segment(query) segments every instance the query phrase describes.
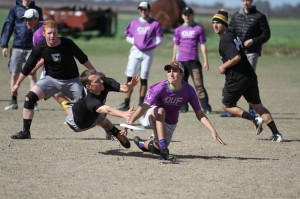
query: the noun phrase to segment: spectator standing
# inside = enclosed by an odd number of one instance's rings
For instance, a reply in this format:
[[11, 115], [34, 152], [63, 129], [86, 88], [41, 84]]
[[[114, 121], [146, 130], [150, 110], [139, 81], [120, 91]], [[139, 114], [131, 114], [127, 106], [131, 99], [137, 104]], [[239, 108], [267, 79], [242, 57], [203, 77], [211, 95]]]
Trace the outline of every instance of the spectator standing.
[[[138, 7], [140, 17], [135, 19], [130, 22], [125, 31], [125, 34], [127, 42], [133, 45], [130, 50], [127, 66], [125, 73], [127, 77], [127, 82], [130, 82], [132, 77], [140, 71], [141, 83], [139, 94], [139, 106], [143, 101], [147, 91], [148, 85], [148, 81], [149, 75], [153, 60], [155, 48], [161, 44], [163, 35], [162, 30], [161, 24], [150, 16], [151, 8], [149, 2], [141, 2]], [[130, 101], [133, 90], [132, 90], [125, 94], [124, 102], [117, 106], [116, 108], [120, 110], [128, 110], [130, 106]]]
[[[184, 77], [184, 81], [188, 82], [188, 79], [191, 74], [197, 94], [199, 100], [201, 105], [202, 110], [207, 114], [211, 113], [211, 109], [207, 92], [204, 86], [203, 75], [202, 70], [202, 66], [199, 60], [199, 52], [198, 47], [200, 43], [200, 46], [203, 58], [203, 63], [205, 71], [209, 71], [209, 66], [206, 47], [205, 43], [206, 41], [205, 32], [202, 26], [195, 23], [193, 19], [194, 13], [191, 7], [185, 7], [182, 12], [182, 16], [184, 24], [175, 29], [173, 41], [174, 44], [172, 61], [178, 61], [184, 65], [185, 69]], [[188, 104], [184, 104], [181, 109], [183, 113], [188, 111]]]
[[[25, 63], [29, 56], [33, 47], [32, 38], [33, 34], [31, 30], [26, 27], [26, 22], [23, 17], [26, 10], [33, 8], [38, 11], [39, 15], [39, 20], [43, 20], [42, 9], [36, 6], [34, 1], [28, 0], [16, 0], [16, 6], [11, 8], [2, 29], [1, 35], [1, 39], [2, 55], [7, 58], [8, 54], [8, 45], [10, 38], [13, 33], [13, 40], [8, 63], [8, 67], [11, 75], [11, 83], [10, 81], [11, 91], [17, 80], [19, 78], [23, 63]], [[17, 96], [12, 95], [10, 104], [3, 109], [5, 110], [18, 109]], [[36, 81], [36, 74], [31, 74], [33, 75], [29, 75], [31, 89], [35, 85]], [[38, 104], [35, 104], [36, 109]]]

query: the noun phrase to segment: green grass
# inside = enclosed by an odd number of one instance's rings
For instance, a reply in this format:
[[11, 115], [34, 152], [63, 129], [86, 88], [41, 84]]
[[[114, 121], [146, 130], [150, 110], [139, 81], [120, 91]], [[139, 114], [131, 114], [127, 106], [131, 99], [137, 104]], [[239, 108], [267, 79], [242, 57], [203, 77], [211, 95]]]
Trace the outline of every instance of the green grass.
[[[298, 34], [300, 31], [300, 20], [295, 18], [270, 18], [271, 38], [264, 46], [263, 51], [267, 54], [296, 56], [300, 56], [300, 41], [298, 38]], [[127, 25], [133, 18], [137, 17], [137, 13], [118, 13], [118, 27], [116, 36], [112, 37], [80, 37], [75, 39], [77, 44], [85, 49], [89, 54], [94, 55], [100, 53], [106, 56], [122, 55], [123, 56], [128, 53], [130, 46], [124, 39], [124, 31]], [[213, 33], [211, 25], [211, 16], [198, 16], [194, 17], [196, 22], [203, 24], [207, 35], [207, 48], [209, 53], [217, 53], [219, 37]], [[158, 51], [159, 56], [171, 56], [172, 40], [173, 35], [170, 33], [165, 33], [162, 46], [161, 46]], [[1, 27], [5, 20], [8, 13], [8, 9], [0, 8], [0, 21]], [[90, 32], [85, 32], [84, 35], [92, 33]]]

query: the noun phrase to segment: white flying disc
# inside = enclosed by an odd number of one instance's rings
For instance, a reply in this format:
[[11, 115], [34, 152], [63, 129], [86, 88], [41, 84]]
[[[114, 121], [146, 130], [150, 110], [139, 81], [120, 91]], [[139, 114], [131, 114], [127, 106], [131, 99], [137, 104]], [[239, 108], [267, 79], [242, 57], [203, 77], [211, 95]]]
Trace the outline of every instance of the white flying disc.
[[120, 126], [126, 128], [139, 131], [145, 131], [145, 128], [143, 127], [139, 127], [127, 124], [123, 123], [121, 123]]

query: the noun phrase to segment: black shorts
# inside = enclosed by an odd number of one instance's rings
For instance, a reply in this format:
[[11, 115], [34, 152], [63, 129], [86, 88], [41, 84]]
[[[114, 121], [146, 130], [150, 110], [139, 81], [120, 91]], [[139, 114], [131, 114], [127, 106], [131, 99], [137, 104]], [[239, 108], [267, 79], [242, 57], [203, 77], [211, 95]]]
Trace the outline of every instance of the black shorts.
[[236, 106], [236, 105], [238, 101], [241, 97], [242, 96], [245, 98], [248, 103], [256, 104], [260, 104], [261, 102], [258, 85], [257, 78], [255, 77], [251, 78], [247, 77], [240, 77], [238, 78], [230, 76], [225, 78], [226, 79], [224, 87], [222, 91], [222, 103], [227, 106]]

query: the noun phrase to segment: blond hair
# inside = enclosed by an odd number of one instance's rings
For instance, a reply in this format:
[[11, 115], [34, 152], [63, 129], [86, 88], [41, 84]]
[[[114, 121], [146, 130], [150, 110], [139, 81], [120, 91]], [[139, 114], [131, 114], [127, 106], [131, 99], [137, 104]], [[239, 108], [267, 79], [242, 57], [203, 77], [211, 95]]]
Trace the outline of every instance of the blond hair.
[[43, 31], [44, 33], [46, 29], [49, 28], [53, 28], [58, 29], [58, 25], [55, 21], [51, 20], [46, 20], [45, 22], [44, 20], [42, 27], [43, 27]]

